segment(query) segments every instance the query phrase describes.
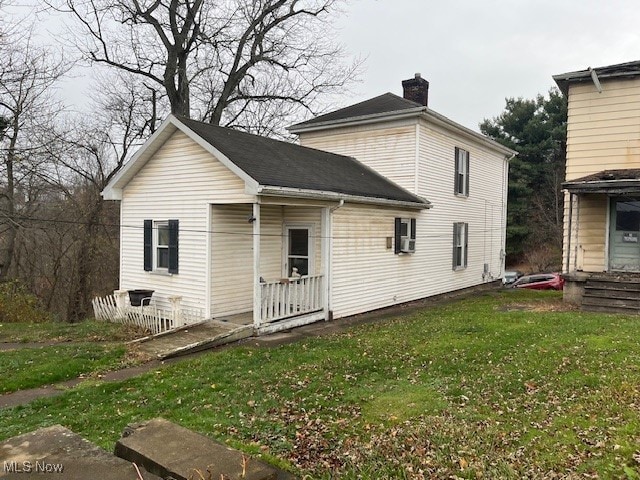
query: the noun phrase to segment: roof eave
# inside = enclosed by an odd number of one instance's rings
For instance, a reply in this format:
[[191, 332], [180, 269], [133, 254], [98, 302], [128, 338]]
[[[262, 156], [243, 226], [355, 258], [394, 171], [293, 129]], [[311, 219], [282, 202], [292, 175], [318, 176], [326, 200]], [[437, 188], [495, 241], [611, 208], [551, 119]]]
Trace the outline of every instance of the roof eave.
[[264, 196], [287, 197], [332, 201], [344, 200], [346, 202], [380, 205], [414, 209], [427, 209], [432, 208], [432, 203], [425, 199], [415, 202], [389, 199], [387, 198], [362, 196], [329, 191], [313, 190], [288, 187], [274, 186], [259, 186], [257, 193]]
[[427, 119], [432, 121], [435, 123], [456, 131], [466, 137], [479, 142], [488, 148], [503, 154], [508, 157], [507, 160], [510, 160], [517, 155], [517, 152], [481, 134], [461, 125], [438, 113], [427, 108], [423, 114]]
[[494, 141], [479, 133], [467, 128], [426, 107], [423, 106], [414, 108], [370, 115], [360, 116], [311, 124], [306, 126], [294, 125], [286, 128], [292, 133], [297, 134], [324, 130], [348, 126], [356, 126], [377, 123], [381, 121], [399, 120], [406, 118], [423, 116], [427, 119], [446, 127], [455, 130], [468, 138], [478, 141], [494, 151], [498, 151], [511, 159], [518, 153]]
[[636, 193], [640, 192], [640, 180], [626, 179], [622, 179], [618, 180], [605, 180], [578, 182], [564, 182], [561, 187], [566, 191], [573, 193], [614, 193], [618, 194], [623, 192], [630, 193]]
[[285, 128], [290, 132], [296, 134], [322, 130], [353, 124], [361, 125], [375, 123], [381, 120], [394, 119], [394, 120], [409, 117], [416, 116], [427, 109], [427, 107], [420, 106], [414, 108], [357, 116], [314, 123], [308, 125], [300, 124], [293, 125]]

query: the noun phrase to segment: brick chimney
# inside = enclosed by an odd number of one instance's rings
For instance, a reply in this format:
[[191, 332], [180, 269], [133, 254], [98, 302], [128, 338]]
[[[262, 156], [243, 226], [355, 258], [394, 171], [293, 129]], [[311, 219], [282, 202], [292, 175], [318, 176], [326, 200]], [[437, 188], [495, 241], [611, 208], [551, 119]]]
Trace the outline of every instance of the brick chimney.
[[428, 106], [428, 96], [429, 82], [421, 77], [421, 73], [416, 73], [414, 78], [402, 81], [403, 93], [404, 98], [418, 103], [424, 106]]

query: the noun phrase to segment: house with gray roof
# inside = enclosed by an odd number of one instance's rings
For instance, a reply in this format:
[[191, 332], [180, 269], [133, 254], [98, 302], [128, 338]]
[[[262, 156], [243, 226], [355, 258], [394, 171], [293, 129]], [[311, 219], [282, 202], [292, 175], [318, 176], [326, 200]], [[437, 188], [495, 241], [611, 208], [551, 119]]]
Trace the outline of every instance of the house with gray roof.
[[404, 96], [388, 93], [289, 127], [300, 138], [300, 144], [279, 141], [171, 115], [103, 190], [103, 198], [121, 202], [120, 291], [139, 289], [153, 290], [153, 302], [160, 307], [180, 306], [202, 311], [205, 319], [251, 322], [256, 333], [271, 332], [320, 320], [330, 320], [499, 280], [504, 270], [504, 254], [508, 160], [516, 153], [428, 108], [428, 82], [419, 76], [403, 82]]

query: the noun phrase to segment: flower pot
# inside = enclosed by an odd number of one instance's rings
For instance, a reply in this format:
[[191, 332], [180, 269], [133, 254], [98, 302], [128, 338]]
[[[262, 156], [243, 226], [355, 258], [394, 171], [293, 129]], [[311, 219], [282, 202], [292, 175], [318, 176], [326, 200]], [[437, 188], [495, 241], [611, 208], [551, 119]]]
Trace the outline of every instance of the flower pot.
[[128, 290], [131, 305], [136, 307], [141, 306], [145, 306], [149, 305], [154, 290], [140, 289]]

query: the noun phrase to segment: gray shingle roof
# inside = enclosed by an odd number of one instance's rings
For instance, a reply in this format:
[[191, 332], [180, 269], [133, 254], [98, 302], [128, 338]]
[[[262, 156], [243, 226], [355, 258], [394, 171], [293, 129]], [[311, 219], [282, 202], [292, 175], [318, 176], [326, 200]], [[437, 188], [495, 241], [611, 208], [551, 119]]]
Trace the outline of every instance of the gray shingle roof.
[[261, 185], [273, 187], [282, 187], [324, 191], [373, 198], [423, 204], [427, 206], [429, 202], [407, 191], [364, 165], [353, 158], [293, 144], [188, 119], [184, 117], [176, 117], [185, 125], [200, 137], [218, 150], [239, 168]]
[[387, 93], [364, 101], [314, 118], [288, 127], [292, 132], [298, 128], [356, 117], [379, 114], [418, 108], [425, 108], [421, 104], [403, 98], [391, 93]]

